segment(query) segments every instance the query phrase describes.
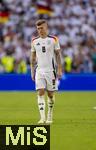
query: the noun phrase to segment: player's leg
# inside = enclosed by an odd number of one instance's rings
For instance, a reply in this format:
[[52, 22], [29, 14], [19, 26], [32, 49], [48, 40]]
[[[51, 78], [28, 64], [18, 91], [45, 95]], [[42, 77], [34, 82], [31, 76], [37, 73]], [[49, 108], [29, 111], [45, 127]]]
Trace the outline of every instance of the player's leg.
[[45, 121], [45, 89], [39, 89], [38, 92], [38, 106], [40, 114], [40, 121], [37, 123], [44, 123]]
[[47, 104], [48, 102], [48, 110], [46, 123], [52, 123], [53, 119], [53, 109], [55, 100], [54, 97], [53, 93], [54, 95], [53, 91], [47, 91], [48, 97]]
[[38, 92], [38, 106], [40, 114], [40, 121], [37, 123], [44, 123], [45, 121], [45, 90], [46, 84], [45, 79], [44, 79], [42, 74], [38, 72], [36, 72], [35, 81], [36, 85], [36, 89]]
[[49, 123], [52, 123], [53, 115], [53, 110], [55, 98], [54, 95], [54, 91], [58, 90], [57, 89], [56, 79], [53, 72], [49, 72], [51, 73], [46, 74], [47, 88], [48, 101], [47, 105], [48, 103], [48, 108], [47, 121], [45, 122]]

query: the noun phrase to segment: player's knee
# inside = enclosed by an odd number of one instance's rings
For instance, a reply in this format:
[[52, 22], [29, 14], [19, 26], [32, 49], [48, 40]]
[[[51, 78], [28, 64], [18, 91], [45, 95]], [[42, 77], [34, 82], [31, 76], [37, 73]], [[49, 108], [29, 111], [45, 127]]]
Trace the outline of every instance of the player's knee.
[[53, 92], [48, 92], [48, 97], [51, 99], [53, 99]]
[[44, 89], [40, 89], [39, 91], [38, 89], [38, 94], [39, 96], [43, 96], [45, 94], [45, 90]]

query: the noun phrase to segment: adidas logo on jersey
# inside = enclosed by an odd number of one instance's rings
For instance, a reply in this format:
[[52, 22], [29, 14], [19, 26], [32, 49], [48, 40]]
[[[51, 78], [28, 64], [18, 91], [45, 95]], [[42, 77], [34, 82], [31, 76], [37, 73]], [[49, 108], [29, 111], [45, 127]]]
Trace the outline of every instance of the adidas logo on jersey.
[[35, 44], [38, 45], [40, 45], [40, 43]]

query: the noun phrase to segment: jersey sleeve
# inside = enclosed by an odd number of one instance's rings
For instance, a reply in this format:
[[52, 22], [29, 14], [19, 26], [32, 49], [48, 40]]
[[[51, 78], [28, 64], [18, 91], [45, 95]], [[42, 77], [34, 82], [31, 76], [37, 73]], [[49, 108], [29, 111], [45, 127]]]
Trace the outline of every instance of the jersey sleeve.
[[55, 46], [55, 51], [58, 50], [60, 50], [60, 46], [59, 41], [57, 37], [55, 37], [54, 48]]
[[36, 51], [34, 46], [34, 42], [32, 40], [31, 43], [31, 52], [35, 52]]

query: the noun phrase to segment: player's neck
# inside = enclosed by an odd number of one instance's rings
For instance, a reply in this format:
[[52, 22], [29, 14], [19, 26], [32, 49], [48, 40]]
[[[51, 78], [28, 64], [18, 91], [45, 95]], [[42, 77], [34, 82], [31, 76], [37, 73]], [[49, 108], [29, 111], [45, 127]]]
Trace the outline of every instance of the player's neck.
[[39, 36], [44, 39], [45, 38], [48, 36], [47, 34], [45, 35]]

